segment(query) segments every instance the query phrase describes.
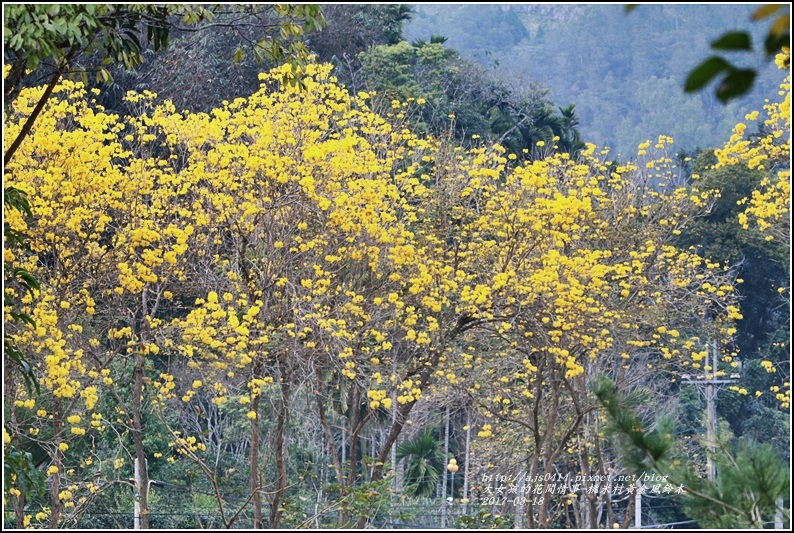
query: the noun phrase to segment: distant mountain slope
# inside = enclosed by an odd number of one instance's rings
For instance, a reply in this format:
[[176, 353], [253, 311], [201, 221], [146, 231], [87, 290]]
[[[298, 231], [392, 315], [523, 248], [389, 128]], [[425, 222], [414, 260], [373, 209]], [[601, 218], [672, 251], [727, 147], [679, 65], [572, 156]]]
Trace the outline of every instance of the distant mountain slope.
[[689, 151], [722, 143], [745, 114], [776, 94], [781, 75], [772, 63], [764, 61], [760, 52], [735, 59], [740, 64], [760, 70], [760, 76], [752, 93], [726, 106], [721, 105], [713, 95], [713, 88], [696, 95], [684, 94], [682, 87], [687, 73], [710, 54], [709, 43], [726, 31], [737, 28], [748, 29], [760, 36], [765, 26], [749, 22], [754, 5], [644, 5], [625, 15], [623, 5], [545, 4], [499, 5], [420, 5], [414, 6], [417, 12], [405, 28], [407, 39], [427, 38], [432, 34], [448, 37], [447, 45], [497, 71], [512, 83], [519, 85], [534, 82], [550, 88], [552, 101], [561, 106], [575, 102], [583, 138], [600, 146], [609, 145], [615, 155], [631, 156], [640, 142], [664, 134], [674, 136], [678, 150]]

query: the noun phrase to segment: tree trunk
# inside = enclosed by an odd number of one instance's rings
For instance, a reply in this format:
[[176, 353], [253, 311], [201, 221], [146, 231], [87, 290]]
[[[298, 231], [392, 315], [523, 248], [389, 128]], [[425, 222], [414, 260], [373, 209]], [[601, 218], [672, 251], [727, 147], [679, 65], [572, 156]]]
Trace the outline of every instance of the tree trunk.
[[282, 370], [280, 387], [281, 395], [275, 430], [275, 467], [276, 471], [275, 488], [271, 501], [269, 527], [276, 530], [279, 526], [283, 513], [281, 503], [286, 494], [287, 486], [287, 480], [285, 435], [287, 430], [289, 415], [290, 378], [281, 355], [278, 362]]
[[321, 384], [320, 373], [318, 368], [317, 373], [317, 388], [315, 391], [315, 399], [317, 404], [320, 422], [324, 432], [327, 444], [328, 452], [330, 455], [335, 472], [337, 484], [344, 487], [344, 478], [341, 463], [335, 447], [334, 437], [329, 424], [327, 420], [325, 408], [322, 394], [320, 390]]
[[589, 493], [587, 489], [592, 483], [593, 477], [587, 445], [588, 437], [585, 430], [585, 426], [583, 423], [579, 429], [579, 451], [581, 472], [584, 479], [583, 488], [583, 506], [582, 527], [589, 529], [594, 529], [597, 527], [594, 521], [596, 513], [595, 504], [598, 494]]
[[351, 404], [349, 407], [351, 413], [349, 443], [350, 448], [349, 453], [349, 465], [347, 483], [347, 487], [352, 488], [355, 482], [358, 460], [357, 456], [358, 452], [358, 434], [357, 427], [359, 423], [360, 414], [359, 403], [360, 403], [359, 388], [354, 385], [351, 391]]
[[[392, 485], [393, 490], [400, 491], [402, 486], [401, 482], [403, 469], [402, 464], [398, 469], [396, 455], [396, 446], [391, 446], [391, 468], [395, 475]], [[393, 426], [395, 422], [397, 414], [397, 394], [396, 389], [392, 392], [392, 406], [395, 406], [392, 410], [392, 418], [391, 422]], [[382, 447], [386, 440], [385, 433], [381, 440]], [[396, 363], [393, 363], [393, 369], [392, 374], [396, 373]]]
[[[538, 374], [535, 380], [534, 397], [532, 408], [532, 433], [534, 448], [530, 465], [529, 478], [533, 484], [533, 491], [528, 494], [528, 503], [526, 512], [527, 526], [530, 530], [538, 527], [535, 512], [535, 495], [534, 490], [535, 480], [539, 470], [539, 460], [542, 447], [542, 442], [540, 426], [540, 407], [544, 396], [543, 381]], [[544, 371], [545, 365], [539, 365], [539, 372]]]
[[[518, 499], [518, 504], [514, 503], [515, 509], [515, 529], [524, 529], [524, 518], [526, 498], [524, 497], [522, 492], [519, 487], [518, 488], [516, 499]], [[525, 466], [523, 461], [520, 460], [515, 479], [517, 480], [521, 479], [523, 469]]]
[[559, 405], [560, 383], [556, 376], [552, 374], [551, 405], [547, 414], [545, 425], [545, 433], [541, 452], [543, 460], [543, 467], [544, 481], [543, 486], [544, 492], [538, 514], [538, 525], [543, 528], [547, 528], [549, 524], [549, 509], [551, 494], [546, 491], [550, 479], [553, 472], [553, 441], [554, 435], [557, 429], [557, 421], [559, 409]]
[[[262, 510], [262, 500], [259, 481], [258, 460], [258, 455], [260, 436], [258, 411], [259, 409], [260, 395], [256, 395], [252, 400], [251, 405], [251, 410], [258, 415], [251, 422], [251, 434], [249, 456], [249, 466], [250, 470], [249, 477], [252, 497], [253, 513], [253, 529], [263, 529]], [[255, 370], [255, 375], [258, 375]]]
[[[396, 441], [402, 430], [408, 417], [416, 402], [408, 402], [399, 407], [397, 416], [395, 418], [388, 436], [386, 440], [383, 444], [374, 469], [373, 470], [372, 481], [379, 481], [383, 476], [383, 466], [388, 458], [392, 447]], [[431, 360], [429, 365], [425, 366], [419, 374], [419, 380], [424, 385], [429, 384], [432, 370], [437, 366], [439, 356], [437, 353]]]

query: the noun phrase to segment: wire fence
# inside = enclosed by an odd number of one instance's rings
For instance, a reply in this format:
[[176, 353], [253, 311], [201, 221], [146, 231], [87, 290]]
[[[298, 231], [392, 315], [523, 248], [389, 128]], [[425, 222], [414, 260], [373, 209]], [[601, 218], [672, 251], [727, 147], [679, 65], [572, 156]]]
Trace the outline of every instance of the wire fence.
[[[253, 516], [251, 504], [246, 498], [223, 496], [227, 524], [223, 520], [213, 493], [204, 490], [167, 483], [158, 482], [151, 486], [148, 517], [150, 529], [253, 529]], [[477, 510], [474, 506], [430, 500], [420, 503], [400, 501], [396, 499], [389, 504], [368, 510], [364, 516], [368, 521], [367, 527], [377, 529], [454, 529], [463, 524], [459, 521]], [[90, 502], [71, 512], [66, 512], [59, 527], [70, 529], [134, 529], [135, 523], [133, 491], [131, 487], [117, 486], [100, 494]], [[329, 528], [339, 524], [341, 507], [320, 502], [314, 503], [304, 502], [300, 505], [294, 505], [295, 500], [288, 500], [294, 503], [284, 505], [281, 526], [288, 528]], [[16, 525], [12, 513], [6, 508], [3, 529], [14, 529]], [[268, 507], [266, 503], [263, 512], [267, 526]], [[239, 509], [243, 509], [235, 517], [233, 523], [229, 524], [230, 519]], [[349, 514], [354, 523], [358, 517], [354, 512]], [[46, 526], [46, 521], [42, 521], [38, 526]], [[125, 512], [118, 509], [130, 509]]]
[[[252, 507], [248, 499], [236, 496], [222, 495], [226, 524], [221, 514], [214, 494], [201, 488], [177, 485], [158, 481], [153, 483], [150, 491], [149, 514], [149, 527], [153, 529], [253, 529]], [[392, 501], [367, 511], [363, 516], [368, 520], [367, 528], [377, 529], [460, 529], [513, 528], [513, 514], [501, 515], [494, 507], [435, 499], [407, 500], [396, 497]], [[131, 487], [117, 486], [103, 492], [76, 512], [65, 514], [65, 521], [59, 526], [71, 529], [134, 529], [134, 502]], [[338, 527], [342, 509], [338, 506], [322, 502], [298, 502], [296, 498], [283, 501], [282, 527], [289, 528], [299, 527], [316, 529]], [[641, 529], [666, 529], [689, 528], [697, 523], [693, 520], [663, 521], [664, 523], [643, 523]], [[3, 529], [15, 529], [14, 517], [6, 507]], [[267, 523], [268, 508], [266, 504], [263, 514]], [[774, 527], [779, 524], [770, 523], [765, 527]], [[358, 516], [351, 512], [354, 523]], [[124, 513], [118, 509], [130, 509]]]

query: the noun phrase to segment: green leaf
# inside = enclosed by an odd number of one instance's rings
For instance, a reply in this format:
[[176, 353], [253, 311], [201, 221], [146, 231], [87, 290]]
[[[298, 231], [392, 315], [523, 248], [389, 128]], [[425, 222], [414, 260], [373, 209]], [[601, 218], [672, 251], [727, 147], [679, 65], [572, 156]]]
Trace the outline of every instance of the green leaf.
[[4, 188], [4, 204], [23, 212], [28, 219], [32, 219], [33, 215], [25, 192], [14, 187], [9, 186]]
[[626, 4], [624, 7], [624, 13], [628, 14], [629, 13], [631, 12], [639, 6], [639, 4]]
[[788, 46], [790, 38], [790, 34], [786, 33], [787, 34], [778, 36], [773, 34], [768, 35], [765, 41], [765, 51], [768, 56], [771, 56], [780, 52], [783, 46]]
[[14, 269], [15, 275], [23, 280], [26, 286], [30, 289], [40, 290], [40, 286], [38, 280], [31, 274], [26, 270], [18, 267]]
[[3, 352], [5, 359], [10, 360], [20, 366], [21, 370], [21, 374], [24, 380], [27, 391], [32, 394], [34, 390], [37, 394], [40, 392], [38, 380], [36, 378], [31, 366], [20, 351], [16, 347], [13, 341], [8, 335], [4, 337], [5, 344]]
[[97, 76], [97, 81], [103, 83], [110, 83], [114, 80], [113, 79], [111, 75], [107, 69], [103, 68], [98, 71]]
[[45, 484], [46, 478], [43, 472], [36, 469], [34, 463], [31, 453], [17, 450], [13, 444], [9, 444], [3, 456], [4, 461], [4, 482], [6, 487], [14, 486], [23, 492], [26, 497], [31, 498], [35, 496], [39, 496], [44, 493], [46, 489]]
[[691, 92], [696, 91], [704, 86], [722, 71], [732, 69], [729, 63], [719, 57], [714, 56], [707, 59], [692, 71], [687, 78], [684, 88], [685, 92]]
[[242, 48], [238, 48], [235, 52], [233, 58], [234, 63], [238, 63], [242, 61], [244, 56]]
[[770, 31], [765, 40], [764, 46], [767, 56], [771, 56], [781, 51], [782, 47], [789, 45], [790, 36], [790, 32], [786, 31], [780, 33], [770, 30]]
[[712, 43], [711, 48], [718, 50], [752, 50], [751, 38], [747, 32], [739, 31], [735, 31], [726, 33]]
[[58, 33], [62, 35], [66, 33], [67, 29], [67, 25], [65, 20], [60, 18], [53, 21], [53, 25], [55, 29]]
[[749, 91], [753, 84], [757, 74], [753, 69], [735, 69], [724, 78], [716, 90], [716, 95], [720, 101], [724, 103], [733, 98], [745, 94]]

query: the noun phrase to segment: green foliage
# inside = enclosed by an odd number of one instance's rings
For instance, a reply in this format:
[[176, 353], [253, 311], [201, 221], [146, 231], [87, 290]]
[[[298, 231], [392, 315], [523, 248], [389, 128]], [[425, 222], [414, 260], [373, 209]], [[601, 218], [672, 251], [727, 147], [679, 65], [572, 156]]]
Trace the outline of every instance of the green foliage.
[[[752, 69], [741, 69], [735, 67], [720, 57], [713, 56], [694, 69], [687, 78], [684, 88], [685, 92], [694, 92], [701, 89], [720, 73], [725, 72], [725, 75], [717, 87], [715, 94], [720, 101], [724, 103], [736, 97], [747, 93], [754, 83], [757, 73]], [[717, 48], [715, 43], [712, 48]]]
[[[24, 268], [13, 266], [13, 261], [4, 260], [4, 308], [13, 321], [26, 324], [34, 329], [37, 325], [31, 316], [19, 310], [19, 305], [22, 297], [28, 293], [33, 298], [40, 289], [38, 280]], [[39, 390], [38, 382], [35, 377], [31, 366], [23, 354], [17, 347], [4, 328], [4, 359], [9, 360], [17, 365], [29, 393]], [[4, 208], [18, 211], [29, 221], [34, 219], [25, 192], [10, 186], [4, 188]], [[4, 247], [8, 247], [8, 252], [13, 254], [14, 249], [26, 249], [26, 244], [24, 234], [12, 228], [4, 216]]]
[[510, 529], [514, 528], [513, 521], [510, 516], [503, 516], [498, 514], [494, 514], [490, 511], [486, 509], [479, 509], [474, 514], [470, 514], [459, 517], [456, 522], [456, 529]]
[[358, 54], [373, 46], [396, 44], [403, 40], [402, 29], [404, 23], [409, 20], [413, 11], [408, 4], [325, 4], [322, 12], [328, 24], [322, 31], [307, 35], [307, 45], [317, 56], [319, 61], [334, 63], [337, 67], [337, 75], [340, 70], [344, 72], [346, 82], [350, 73], [347, 62], [354, 60]]
[[778, 510], [777, 502], [788, 494], [790, 481], [789, 470], [771, 446], [753, 442], [748, 439], [735, 439], [724, 425], [717, 433], [716, 442], [706, 444], [714, 448], [707, 452], [718, 469], [714, 483], [703, 478], [675, 452], [675, 425], [671, 416], [659, 416], [651, 427], [637, 415], [640, 395], [620, 393], [612, 381], [600, 374], [591, 388], [609, 417], [608, 432], [617, 438], [624, 462], [637, 475], [652, 472], [664, 477], [671, 485], [683, 487], [685, 512], [704, 528], [759, 528], [772, 519]]
[[672, 460], [669, 456], [673, 448], [673, 418], [669, 415], [660, 415], [655, 422], [654, 428], [649, 430], [636, 412], [636, 408], [647, 399], [647, 392], [639, 390], [622, 396], [615, 385], [605, 376], [599, 375], [593, 383], [592, 390], [606, 411], [611, 423], [609, 427], [610, 433], [618, 438], [625, 464], [636, 473], [655, 471], [660, 468], [669, 468]]
[[[6, 80], [6, 95], [15, 94], [24, 69], [35, 70], [45, 61], [53, 63], [56, 69], [63, 72], [71, 70], [78, 55], [89, 55], [94, 51], [99, 51], [101, 64], [96, 80], [107, 82], [113, 80], [107, 66], [116, 62], [128, 69], [136, 68], [143, 60], [143, 47], [138, 37], [139, 30], [145, 28], [148, 41], [156, 51], [168, 47], [172, 30], [198, 31], [212, 23], [235, 24], [223, 19], [229, 11], [240, 21], [240, 15], [247, 16], [258, 27], [275, 27], [277, 33], [260, 38], [251, 49], [259, 62], [267, 60], [277, 62], [288, 60], [298, 65], [305, 63], [309, 56], [308, 50], [299, 40], [305, 33], [322, 29], [326, 25], [320, 6], [312, 4], [274, 4], [257, 6], [241, 5], [205, 7], [193, 5], [173, 4], [165, 6], [133, 4], [103, 5], [74, 5], [26, 4], [28, 5], [4, 5], [4, 42], [12, 67], [10, 78]], [[234, 58], [241, 60], [243, 56], [241, 48]]]
[[360, 58], [364, 67], [365, 75], [372, 85], [382, 91], [399, 99], [416, 98], [422, 95], [421, 88], [412, 71], [416, 58], [416, 49], [407, 42], [403, 41], [394, 45], [381, 45], [367, 51]]
[[[691, 184], [694, 193], [715, 189], [719, 190], [720, 194], [709, 214], [691, 223], [679, 240], [681, 246], [696, 246], [701, 255], [717, 262], [738, 265], [745, 257], [763, 255], [765, 260], [777, 261], [782, 267], [784, 257], [780, 244], [766, 242], [757, 231], [744, 230], [739, 223], [738, 216], [746, 207], [737, 203], [752, 194], [766, 174], [762, 171], [749, 169], [746, 165], [735, 165], [712, 170], [707, 162], [713, 155], [713, 151], [708, 151], [699, 155], [693, 166], [693, 173], [700, 177]], [[744, 277], [745, 272], [741, 272], [739, 277]]]
[[[394, 509], [395, 495], [390, 487], [393, 482], [392, 476], [388, 475], [376, 481], [368, 481], [355, 485], [353, 489], [347, 493], [342, 487], [335, 483], [328, 486], [326, 490], [337, 494], [337, 500], [334, 506], [339, 508], [342, 513], [350, 519], [362, 521], [366, 520], [375, 523], [385, 520], [389, 516], [397, 516], [402, 519], [406, 519], [408, 515], [400, 513], [398, 509]], [[305, 522], [294, 524], [300, 527], [306, 527], [312, 520], [311, 516]], [[349, 524], [336, 524], [342, 527], [350, 526]]]
[[[102, 59], [102, 65], [97, 74], [97, 79], [107, 81], [111, 79], [106, 66], [113, 62], [119, 62], [127, 68], [135, 68], [142, 60], [142, 46], [138, 38], [138, 24], [144, 24], [148, 39], [158, 49], [167, 46], [169, 32], [167, 18], [169, 8], [152, 5], [105, 5], [27, 4], [21, 5], [5, 4], [4, 9], [4, 43], [7, 54], [6, 64], [10, 63], [12, 68], [6, 83], [6, 96], [16, 94], [25, 69], [35, 70], [45, 61], [51, 62], [57, 71], [66, 72], [73, 68], [73, 62], [78, 55], [99, 51]], [[176, 9], [185, 11], [185, 16], [203, 16], [204, 8]], [[85, 79], [86, 75], [82, 70], [81, 74]]]
[[[272, 8], [277, 16], [278, 35], [269, 35], [259, 40], [253, 48], [253, 55], [258, 64], [268, 61], [277, 64], [288, 62], [293, 66], [292, 73], [287, 75], [285, 80], [292, 85], [303, 86], [299, 72], [299, 67], [305, 66], [310, 59], [310, 52], [306, 46], [301, 40], [306, 32], [321, 30], [326, 24], [320, 5], [308, 4], [273, 4]], [[243, 9], [253, 9], [255, 18], [260, 7], [267, 11], [270, 6], [247, 6]]]
[[31, 453], [21, 451], [11, 444], [6, 444], [3, 454], [4, 478], [4, 487], [14, 487], [22, 493], [27, 498], [36, 496], [40, 496], [44, 493], [46, 476], [35, 467]]
[[353, 517], [360, 519], [365, 519], [376, 520], [391, 511], [392, 500], [391, 495], [392, 491], [389, 487], [391, 483], [391, 478], [385, 477], [377, 481], [371, 481], [358, 485], [355, 489], [352, 495], [348, 499], [346, 509]]
[[[515, 154], [538, 158], [551, 149], [574, 154], [584, 146], [577, 129], [578, 121], [573, 104], [559, 109], [560, 115], [555, 114], [555, 109], [545, 97], [545, 93], [532, 87], [520, 93], [513, 92], [500, 82], [496, 81], [482, 68], [463, 58], [453, 49], [445, 46], [446, 38], [434, 34], [430, 40], [416, 39], [410, 44], [404, 41], [394, 45], [379, 45], [358, 55], [362, 65], [363, 88], [383, 94], [386, 101], [425, 101], [419, 108], [421, 119], [420, 127], [436, 135], [446, 133], [453, 124], [456, 139], [467, 144], [478, 137], [498, 142]], [[538, 141], [543, 141], [543, 147], [538, 147]]]
[[307, 513], [302, 508], [301, 502], [306, 500], [308, 498], [302, 497], [286, 497], [280, 506], [283, 510], [282, 523], [283, 526], [291, 529], [302, 525], [308, 517]]
[[408, 458], [404, 472], [406, 489], [415, 496], [428, 496], [432, 494], [445, 471], [446, 463], [445, 453], [441, 449], [440, 444], [428, 430], [422, 435], [412, 440], [401, 443], [397, 448], [397, 461]]
[[[113, 82], [110, 67], [118, 64], [129, 70], [143, 63], [144, 51], [137, 34], [145, 27], [148, 40], [156, 51], [168, 45], [171, 33], [177, 31], [196, 32], [213, 26], [216, 13], [233, 18], [219, 21], [219, 25], [234, 28], [238, 25], [259, 30], [265, 29], [265, 37], [245, 39], [252, 43], [252, 53], [257, 62], [289, 63], [293, 68], [284, 74], [283, 82], [302, 87], [301, 68], [307, 64], [311, 54], [301, 40], [306, 32], [322, 29], [325, 23], [320, 6], [312, 4], [218, 5], [210, 8], [194, 5], [173, 4], [165, 6], [132, 4], [71, 6], [30, 4], [26, 5], [4, 5], [4, 41], [6, 52], [4, 63], [10, 67], [5, 79], [4, 93], [7, 99], [15, 99], [29, 73], [51, 77], [49, 85], [24, 127], [6, 150], [3, 162], [7, 165], [32, 126], [61, 75], [80, 76], [84, 84], [88, 85], [87, 73], [93, 68], [97, 71], [97, 83]], [[244, 51], [239, 48], [225, 60], [243, 61]], [[94, 60], [94, 66], [79, 65], [81, 59]], [[180, 70], [185, 70], [183, 64], [179, 64]]]
[[215, 108], [256, 91], [260, 85], [258, 74], [263, 70], [286, 62], [294, 67], [282, 81], [294, 85], [300, 85], [300, 73], [313, 51], [307, 44], [310, 40], [325, 33], [323, 12], [317, 5], [294, 5], [283, 8], [273, 4], [252, 5], [248, 4], [224, 5], [213, 7], [211, 17], [189, 27], [181, 23], [172, 29], [179, 30], [179, 35], [171, 40], [167, 49], [157, 53], [150, 49], [144, 51], [145, 61], [132, 72], [117, 66], [112, 70], [114, 79], [113, 90], [102, 92], [102, 103], [106, 108], [128, 113], [135, 113], [122, 100], [127, 91], [145, 89], [157, 93], [160, 98], [172, 101], [176, 108], [209, 113]]

